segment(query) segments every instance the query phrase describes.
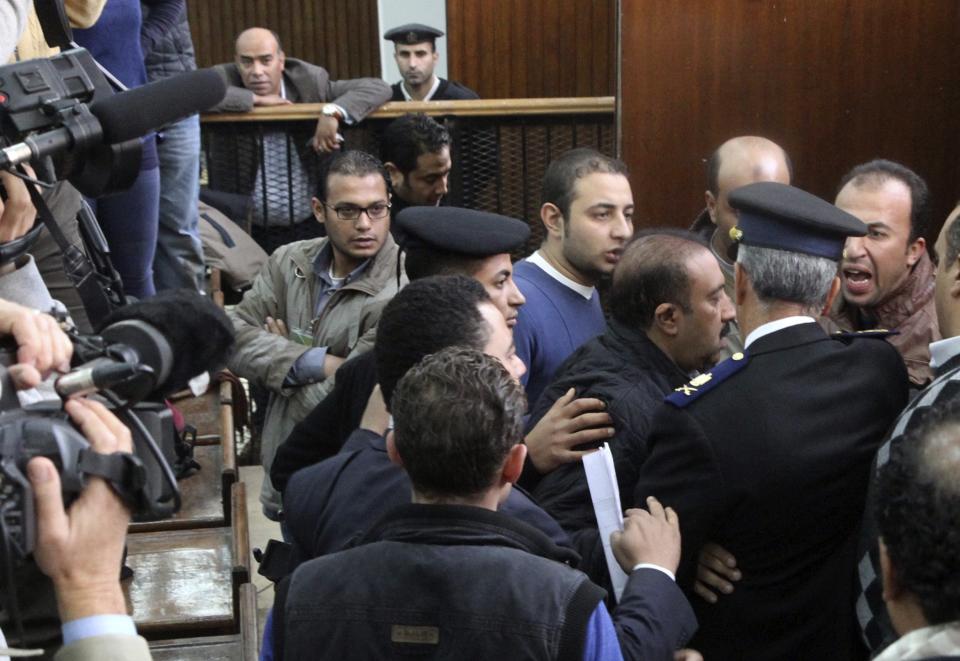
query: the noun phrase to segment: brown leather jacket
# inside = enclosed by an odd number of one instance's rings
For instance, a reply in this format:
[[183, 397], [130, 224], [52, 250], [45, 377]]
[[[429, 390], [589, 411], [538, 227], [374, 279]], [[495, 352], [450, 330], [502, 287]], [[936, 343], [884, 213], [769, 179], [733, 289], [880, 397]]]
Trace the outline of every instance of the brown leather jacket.
[[934, 301], [935, 277], [935, 267], [928, 253], [924, 253], [901, 288], [882, 304], [873, 308], [858, 308], [845, 303], [840, 295], [829, 318], [844, 330], [864, 330], [877, 328], [898, 331], [887, 339], [900, 353], [906, 365], [913, 387], [924, 387], [934, 376], [929, 364], [930, 360], [929, 344], [941, 339]]

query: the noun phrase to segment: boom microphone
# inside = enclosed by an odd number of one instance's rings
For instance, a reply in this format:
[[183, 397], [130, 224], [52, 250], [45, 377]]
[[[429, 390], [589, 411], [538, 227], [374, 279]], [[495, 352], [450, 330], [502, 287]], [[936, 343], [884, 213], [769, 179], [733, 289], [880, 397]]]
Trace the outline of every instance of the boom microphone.
[[116, 144], [140, 136], [193, 114], [207, 110], [222, 101], [226, 93], [226, 83], [213, 69], [203, 69], [185, 73], [110, 96], [91, 104], [90, 111], [100, 121], [105, 143]]
[[226, 94], [226, 86], [222, 78], [214, 70], [204, 69], [185, 73], [153, 83], [112, 95], [95, 102], [88, 109], [82, 105], [73, 112], [77, 120], [69, 125], [33, 135], [23, 141], [0, 150], [0, 169], [8, 169], [20, 163], [52, 156], [71, 150], [81, 151], [104, 144], [114, 145], [136, 138], [195, 113], [204, 111], [220, 102]]
[[[103, 385], [128, 400], [159, 399], [184, 388], [192, 378], [203, 372], [219, 369], [225, 364], [234, 346], [233, 326], [226, 314], [208, 298], [191, 289], [166, 290], [149, 299], [119, 308], [105, 318], [100, 335], [107, 344], [105, 352], [109, 358], [93, 355], [78, 344], [74, 353], [79, 361], [89, 361], [58, 379], [54, 386], [61, 396], [90, 391]], [[110, 369], [118, 365], [134, 366], [132, 370]]]

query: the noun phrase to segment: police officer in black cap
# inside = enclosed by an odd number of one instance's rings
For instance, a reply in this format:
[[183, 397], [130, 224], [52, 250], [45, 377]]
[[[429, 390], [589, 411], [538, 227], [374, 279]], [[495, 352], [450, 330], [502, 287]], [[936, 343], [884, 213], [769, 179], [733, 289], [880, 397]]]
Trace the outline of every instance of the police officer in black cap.
[[741, 573], [730, 594], [720, 595], [715, 604], [694, 598], [700, 629], [691, 645], [709, 659], [852, 659], [864, 655], [855, 627], [853, 582], [857, 531], [863, 508], [870, 464], [887, 428], [907, 401], [908, 380], [902, 360], [879, 333], [830, 337], [815, 321], [839, 290], [837, 270], [846, 237], [864, 235], [867, 227], [856, 218], [814, 196], [787, 185], [763, 181], [737, 189], [728, 198], [739, 216], [732, 235], [739, 244], [735, 273], [735, 302], [746, 349], [674, 391], [657, 412], [649, 439], [651, 454], [641, 470], [634, 501], [654, 496], [677, 511], [681, 522], [682, 556], [677, 581], [692, 594], [699, 553], [708, 542], [730, 550]]
[[387, 31], [384, 35], [384, 39], [393, 41], [395, 45], [394, 57], [403, 79], [392, 86], [393, 94], [391, 101], [467, 100], [480, 98], [476, 92], [456, 82], [447, 80], [434, 75], [434, 68], [438, 59], [435, 40], [445, 35], [443, 31], [422, 24], [412, 23], [399, 26]]

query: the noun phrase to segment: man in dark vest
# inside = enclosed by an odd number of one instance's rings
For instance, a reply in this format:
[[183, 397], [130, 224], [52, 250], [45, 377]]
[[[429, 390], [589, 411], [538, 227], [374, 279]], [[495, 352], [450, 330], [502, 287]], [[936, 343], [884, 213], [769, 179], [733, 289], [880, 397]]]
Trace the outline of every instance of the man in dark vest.
[[676, 390], [655, 415], [648, 441], [650, 456], [641, 467], [634, 502], [653, 494], [676, 508], [683, 522], [683, 559], [677, 579], [686, 590], [692, 590], [698, 552], [709, 540], [732, 552], [743, 574], [733, 593], [713, 604], [695, 600], [700, 627], [694, 645], [708, 659], [858, 658], [863, 654], [853, 610], [853, 571], [871, 461], [890, 423], [907, 402], [908, 379], [902, 359], [880, 333], [831, 337], [813, 320], [840, 290], [837, 268], [847, 236], [863, 236], [868, 229], [859, 219], [797, 188], [774, 182], [758, 182], [732, 191], [729, 204], [739, 212], [736, 235], [740, 244], [735, 265], [735, 302], [746, 349]]
[[674, 512], [650, 498], [648, 510], [628, 510], [623, 532], [613, 534], [612, 545], [622, 567], [631, 575], [612, 621], [601, 601], [605, 594], [582, 574], [560, 562], [558, 548], [539, 532], [495, 511], [521, 473], [526, 451], [521, 439], [526, 405], [522, 387], [499, 360], [472, 349], [449, 348], [427, 357], [403, 376], [389, 402], [395, 426], [386, 443], [391, 459], [406, 469], [413, 487], [413, 503], [393, 510], [372, 526], [355, 548], [305, 563], [278, 590], [273, 623], [274, 651], [289, 658], [381, 659], [419, 653], [441, 658], [595, 659], [619, 652], [617, 640], [631, 658], [669, 658], [694, 627], [687, 604], [669, 574], [678, 565], [678, 522]]

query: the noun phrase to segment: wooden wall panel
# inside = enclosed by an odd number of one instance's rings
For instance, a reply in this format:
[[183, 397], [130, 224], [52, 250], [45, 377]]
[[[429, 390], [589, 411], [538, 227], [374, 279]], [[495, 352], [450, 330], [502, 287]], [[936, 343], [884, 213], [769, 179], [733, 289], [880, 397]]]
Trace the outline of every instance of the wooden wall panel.
[[616, 77], [616, 0], [447, 0], [447, 53], [449, 77], [475, 90], [484, 98], [562, 97], [575, 96], [605, 96], [614, 94]]
[[377, 0], [220, 0], [187, 0], [189, 18], [199, 66], [204, 67], [233, 60], [236, 34], [248, 27], [257, 26], [273, 29], [280, 35], [286, 55], [324, 66], [333, 78], [380, 77]]
[[780, 143], [791, 153], [796, 169], [796, 184], [832, 201], [838, 181], [851, 166], [876, 157], [888, 157], [911, 166], [930, 182], [939, 225], [960, 195], [960, 62], [960, 3], [950, 0], [776, 0], [622, 0], [622, 72], [621, 153], [630, 166], [640, 216], [649, 224], [687, 225], [702, 207], [705, 184], [703, 161], [724, 139], [741, 134], [762, 134]]

